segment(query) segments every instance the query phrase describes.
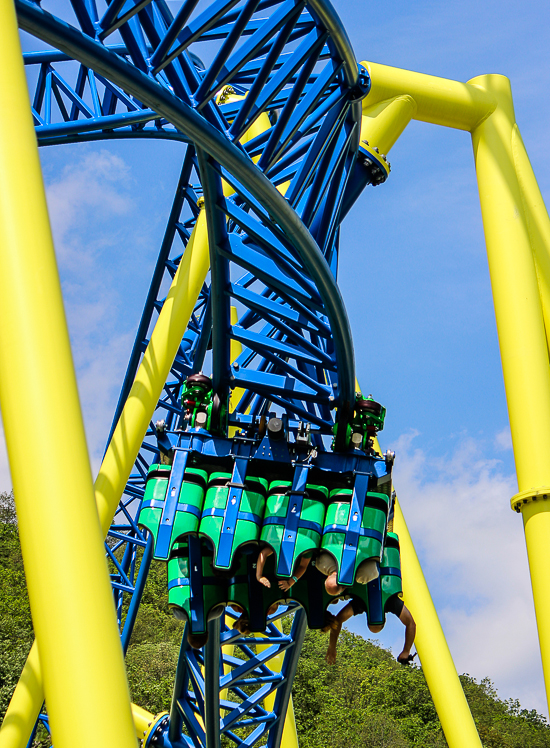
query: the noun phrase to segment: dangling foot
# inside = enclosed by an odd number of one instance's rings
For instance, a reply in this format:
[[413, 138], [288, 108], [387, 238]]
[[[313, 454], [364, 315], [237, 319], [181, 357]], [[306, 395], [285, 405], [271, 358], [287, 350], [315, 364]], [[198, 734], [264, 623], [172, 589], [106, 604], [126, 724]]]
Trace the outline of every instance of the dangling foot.
[[417, 654], [417, 652], [416, 651], [413, 655], [409, 654], [410, 655], [404, 655], [406, 654], [402, 653], [396, 658], [398, 663], [406, 666], [412, 663]]

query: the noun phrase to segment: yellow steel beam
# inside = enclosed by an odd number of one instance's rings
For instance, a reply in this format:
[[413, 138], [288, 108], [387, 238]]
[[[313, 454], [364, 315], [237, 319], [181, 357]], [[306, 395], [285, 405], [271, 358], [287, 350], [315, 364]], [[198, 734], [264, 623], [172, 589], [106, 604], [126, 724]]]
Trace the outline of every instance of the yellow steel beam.
[[403, 589], [404, 601], [411, 612], [417, 624], [415, 643], [426, 680], [448, 744], [449, 748], [481, 748], [482, 745], [463, 690], [432, 599], [399, 503], [396, 499], [394, 521], [394, 529], [399, 537], [403, 574]]
[[140, 740], [142, 740], [149, 730], [156, 718], [156, 716], [135, 704], [131, 703], [131, 707], [136, 737]]
[[[461, 684], [431, 596], [400, 506], [396, 500], [394, 530], [399, 536], [403, 573], [403, 594], [405, 601], [417, 624], [416, 646], [424, 674], [448, 744], [450, 748], [481, 748], [481, 742]], [[378, 148], [381, 153], [388, 153], [411, 120], [419, 118], [417, 100], [409, 94], [406, 86], [410, 84], [417, 97], [422, 92], [421, 102], [424, 118], [428, 109], [425, 91], [430, 90], [424, 76], [381, 66], [374, 66], [386, 73], [385, 84], [381, 84], [378, 77], [372, 78], [375, 100], [385, 93], [398, 92], [393, 98], [386, 100], [382, 99], [368, 105], [371, 94], [364, 100], [361, 139]], [[455, 97], [464, 96], [463, 84], [454, 87]], [[387, 84], [388, 79], [392, 81], [393, 89]], [[442, 79], [436, 79], [440, 89]], [[403, 81], [398, 74], [405, 72]], [[380, 446], [376, 440], [376, 447], [380, 452]], [[432, 84], [432, 92], [437, 88]]]
[[536, 179], [517, 124], [514, 123], [512, 134], [512, 148], [515, 166], [521, 191], [525, 220], [530, 242], [535, 258], [538, 284], [542, 302], [542, 306], [547, 342], [550, 342], [550, 219]]
[[[205, 213], [202, 209], [152, 334], [132, 387], [106, 453], [95, 483], [95, 495], [103, 536], [107, 533], [160, 396], [171, 366], [209, 269], [209, 257]], [[31, 733], [44, 698], [44, 693], [32, 673], [36, 672], [31, 663], [38, 660], [35, 643], [11, 701], [0, 734], [0, 748], [20, 748], [25, 745]], [[10, 730], [5, 729], [6, 724], [15, 726]]]
[[543, 300], [550, 277], [548, 273], [548, 218], [517, 129], [509, 80], [503, 76], [488, 75], [474, 79], [475, 85], [487, 91], [497, 102], [496, 111], [473, 131], [472, 137], [505, 385], [518, 482], [519, 494], [512, 499], [512, 507], [522, 510], [547, 697], [550, 703], [550, 515], [547, 498], [550, 494], [550, 371], [545, 324], [534, 255], [543, 274]]
[[[132, 387], [104, 458], [95, 486], [98, 510], [104, 533], [108, 530], [132, 469], [176, 354], [210, 267], [210, 263], [205, 210], [201, 209], [195, 226], [152, 334]], [[269, 119], [255, 122], [242, 138], [243, 142], [256, 136], [269, 124]]]
[[[483, 748], [461, 684], [442, 628], [406, 523], [400, 504], [396, 498], [394, 518], [394, 530], [399, 537], [402, 568], [403, 597], [417, 624], [415, 644], [426, 680], [448, 744], [450, 748]], [[375, 449], [381, 454], [379, 442], [375, 438]], [[356, 389], [360, 391], [358, 385], [356, 379]]]
[[133, 467], [179, 346], [209, 269], [209, 255], [205, 211], [200, 211], [195, 228], [189, 241], [158, 319], [107, 451], [95, 483], [97, 505], [103, 531], [107, 532]]
[[472, 137], [491, 279], [518, 481], [519, 493], [512, 500], [513, 507], [522, 511], [523, 516], [547, 696], [550, 702], [550, 514], [547, 500], [550, 495], [550, 469], [547, 456], [550, 448], [550, 371], [548, 357], [548, 342], [550, 338], [550, 221], [516, 124], [509, 80], [500, 75], [481, 76], [463, 83], [366, 62], [372, 81], [371, 93], [363, 102], [364, 114], [381, 112], [386, 100], [410, 95], [416, 107], [413, 119], [469, 131]]
[[499, 339], [519, 487], [520, 491], [550, 485], [548, 454], [550, 446], [550, 370], [540, 295], [527, 223], [525, 219], [522, 190], [516, 174], [512, 143], [515, 121], [509, 81], [504, 76], [490, 75], [477, 78], [479, 85], [484, 84], [499, 100], [498, 109], [474, 131], [472, 137]]
[[[13, 2], [0, 3], [0, 42], [5, 60], [0, 72], [0, 164], [0, 399], [18, 517], [18, 524], [34, 627], [39, 647], [53, 739], [58, 748], [74, 747], [74, 725], [85, 725], [93, 713], [96, 729], [79, 731], [78, 742], [81, 747], [135, 746], [129, 695], [104, 549], [94, 498], [90, 466], [64, 310], [22, 60]], [[34, 673], [26, 680], [27, 695], [36, 696], [36, 657]], [[11, 721], [6, 729], [17, 737], [18, 725]], [[29, 448], [29, 424], [36, 449]]]
[[407, 95], [401, 95], [388, 100], [384, 100], [363, 109], [362, 114], [361, 141], [365, 141], [372, 146], [376, 146], [382, 154], [387, 154], [401, 135], [408, 124], [415, 114], [417, 108], [414, 99]]
[[468, 131], [472, 130], [495, 109], [496, 102], [491, 93], [471, 82], [464, 83], [370, 62], [362, 62], [371, 75], [371, 92], [362, 102], [365, 110], [379, 102], [403, 95], [408, 95], [414, 100], [416, 107], [414, 119], [430, 123]]
[[415, 104], [414, 119], [473, 132], [472, 136], [503, 368], [518, 480], [519, 493], [512, 501], [514, 508], [522, 509], [545, 679], [550, 684], [550, 512], [546, 498], [550, 496], [550, 470], [547, 457], [550, 447], [550, 371], [548, 359], [548, 342], [550, 338], [550, 221], [516, 124], [509, 81], [502, 76], [487, 75], [462, 83], [371, 63], [364, 63], [371, 74], [373, 88], [363, 104], [365, 116], [382, 116], [389, 106], [386, 101], [409, 95]]

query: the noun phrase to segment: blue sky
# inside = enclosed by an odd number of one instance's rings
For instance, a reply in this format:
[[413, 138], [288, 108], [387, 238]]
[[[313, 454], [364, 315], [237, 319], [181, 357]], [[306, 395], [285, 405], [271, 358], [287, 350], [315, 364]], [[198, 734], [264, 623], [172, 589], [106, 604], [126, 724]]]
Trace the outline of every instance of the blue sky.
[[[509, 508], [509, 498], [517, 491], [471, 145], [469, 134], [413, 122], [389, 154], [393, 170], [386, 185], [367, 189], [344, 223], [339, 278], [354, 334], [359, 382], [389, 409], [381, 444], [396, 449], [395, 483], [459, 672], [493, 679], [502, 697], [519, 697], [525, 707], [546, 711], [521, 521]], [[41, 156], [92, 461], [97, 469], [178, 174], [180, 149], [176, 143], [133, 142], [42, 149]], [[358, 2], [339, 0], [334, 4], [347, 29], [358, 58], [464, 81], [483, 73], [502, 73], [511, 78], [517, 119], [547, 205], [550, 188], [549, 105], [546, 93], [550, 85], [548, 6], [535, 1], [520, 7], [510, 2]], [[398, 653], [403, 627], [391, 619], [379, 639]], [[10, 488], [9, 471], [2, 455], [0, 488]], [[355, 620], [351, 627], [365, 634], [364, 620]]]

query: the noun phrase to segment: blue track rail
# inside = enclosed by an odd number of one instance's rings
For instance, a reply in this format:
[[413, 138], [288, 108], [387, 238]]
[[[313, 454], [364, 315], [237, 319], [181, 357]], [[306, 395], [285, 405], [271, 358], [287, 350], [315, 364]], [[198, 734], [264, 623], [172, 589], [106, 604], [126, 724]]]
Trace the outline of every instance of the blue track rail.
[[[348, 318], [336, 281], [341, 220], [364, 185], [380, 182], [378, 165], [360, 158], [361, 101], [371, 86], [366, 71], [358, 66], [342, 24], [327, 0], [219, 0], [212, 2], [185, 0], [174, 14], [164, 0], [71, 0], [62, 19], [31, 2], [15, 0], [20, 27], [50, 47], [24, 54], [39, 145], [137, 138], [172, 139], [181, 143], [181, 172], [114, 418], [114, 429], [164, 299], [161, 289], [174, 277], [203, 204], [208, 226], [211, 270], [199, 298], [109, 534], [107, 550], [113, 569], [112, 579], [124, 649], [128, 646], [151, 556], [151, 542], [135, 523], [149, 466], [159, 458], [156, 421], [172, 432], [185, 427], [179, 396], [187, 375], [204, 370], [212, 377], [215, 395], [225, 404], [236, 386], [244, 392], [229, 417], [229, 426], [246, 430], [270, 414], [282, 415], [295, 431], [308, 422], [313, 446], [320, 455], [329, 450], [333, 432], [342, 435], [352, 417], [355, 394], [354, 354]], [[198, 655], [183, 643], [170, 718], [162, 718], [150, 734], [167, 745], [219, 746], [222, 733], [237, 745], [278, 747], [305, 624], [303, 614], [295, 611], [291, 634], [283, 635], [271, 621], [266, 632], [273, 654], [258, 659], [247, 640], [223, 623], [211, 635], [204, 654]], [[234, 643], [250, 663], [224, 675], [221, 644]], [[270, 127], [244, 144], [240, 142], [250, 125], [267, 113]], [[282, 675], [268, 669], [269, 658], [286, 651]], [[273, 712], [266, 712], [260, 704], [271, 690], [278, 690]], [[219, 692], [230, 687], [237, 701], [220, 703]], [[243, 345], [236, 362], [229, 355], [231, 339]], [[236, 724], [250, 729], [245, 737], [234, 730]], [[238, 323], [231, 324], [230, 307], [237, 309]], [[222, 182], [231, 186], [233, 195], [224, 197]], [[259, 687], [255, 699], [249, 693], [253, 682]]]

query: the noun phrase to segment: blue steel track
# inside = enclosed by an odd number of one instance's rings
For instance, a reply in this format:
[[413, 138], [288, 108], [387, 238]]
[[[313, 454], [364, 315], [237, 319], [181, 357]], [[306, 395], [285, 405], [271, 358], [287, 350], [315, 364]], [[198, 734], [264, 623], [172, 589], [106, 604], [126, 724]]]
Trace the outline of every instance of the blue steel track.
[[[310, 424], [312, 444], [321, 459], [331, 460], [330, 443], [334, 430], [340, 439], [354, 410], [355, 386], [353, 345], [345, 307], [336, 282], [340, 222], [364, 186], [382, 181], [380, 164], [362, 157], [360, 147], [361, 102], [371, 86], [366, 71], [358, 67], [343, 25], [327, 0], [219, 0], [212, 2], [184, 1], [174, 15], [164, 0], [71, 0], [62, 19], [50, 14], [34, 2], [16, 0], [20, 28], [49, 46], [24, 54], [39, 145], [133, 138], [174, 140], [181, 142], [181, 172], [113, 421], [115, 427], [164, 299], [162, 290], [173, 279], [204, 200], [208, 228], [211, 271], [201, 292], [105, 545], [113, 568], [112, 581], [124, 650], [128, 646], [151, 560], [152, 542], [135, 523], [149, 467], [160, 455], [154, 421], [164, 421], [167, 431], [175, 434], [182, 424], [180, 392], [187, 375], [204, 370], [212, 376], [214, 391], [224, 403], [236, 386], [243, 394], [229, 416], [229, 426], [244, 430], [269, 413], [284, 416], [295, 433], [302, 421]], [[218, 748], [224, 735], [237, 745], [278, 747], [306, 625], [303, 610], [292, 606], [272, 617], [262, 638], [244, 637], [231, 627], [231, 614], [210, 624], [209, 640], [203, 651], [191, 650], [183, 639], [170, 714], [157, 717], [145, 744]], [[241, 141], [245, 132], [263, 113], [269, 115], [269, 129], [247, 142]], [[294, 613], [290, 633], [282, 633], [274, 621], [286, 613]], [[230, 361], [230, 340], [240, 342], [243, 351], [235, 361]], [[270, 670], [269, 660], [284, 652], [282, 671]], [[235, 644], [239, 657], [224, 654], [221, 644]], [[262, 701], [276, 691], [273, 709], [265, 710]], [[237, 309], [238, 324], [231, 324], [231, 305]], [[224, 195], [223, 182], [232, 187], [232, 196]], [[254, 643], [270, 645], [259, 655]]]

